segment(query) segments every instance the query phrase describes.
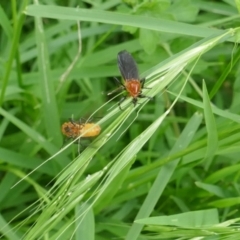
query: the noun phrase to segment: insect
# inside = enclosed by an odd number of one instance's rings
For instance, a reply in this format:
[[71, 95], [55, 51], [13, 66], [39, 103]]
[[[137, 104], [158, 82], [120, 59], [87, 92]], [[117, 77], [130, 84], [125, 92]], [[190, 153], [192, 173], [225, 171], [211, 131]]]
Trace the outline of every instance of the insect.
[[86, 122], [82, 122], [82, 120], [81, 118], [79, 122], [72, 120], [74, 119], [69, 119], [69, 121], [62, 124], [61, 130], [62, 130], [63, 135], [67, 137], [68, 138], [76, 139], [77, 138], [81, 135], [81, 138], [90, 138], [95, 137], [99, 135], [101, 131], [101, 127], [98, 125], [94, 123]]
[[122, 50], [124, 51], [119, 52], [117, 57], [118, 65], [121, 74], [124, 80], [124, 84], [116, 78], [115, 79], [118, 85], [120, 85], [120, 87], [115, 91], [120, 90], [125, 90], [128, 94], [120, 99], [118, 105], [121, 110], [121, 103], [128, 97], [126, 96], [131, 96], [133, 105], [136, 106], [137, 102], [138, 102], [138, 98], [147, 98], [152, 99], [151, 97], [143, 95], [142, 90], [144, 87], [145, 82], [145, 78], [144, 78], [140, 80], [137, 65], [130, 53], [129, 54], [126, 50]]

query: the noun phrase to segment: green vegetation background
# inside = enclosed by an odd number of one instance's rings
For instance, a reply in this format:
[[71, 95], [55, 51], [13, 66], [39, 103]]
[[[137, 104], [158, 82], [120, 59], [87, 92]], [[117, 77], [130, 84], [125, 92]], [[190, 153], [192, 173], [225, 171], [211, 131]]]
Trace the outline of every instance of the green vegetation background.
[[[204, 239], [240, 239], [238, 227], [239, 209], [240, 132], [239, 63], [240, 52], [237, 46], [240, 2], [228, 0], [219, 1], [185, 0], [122, 1], [118, 0], [96, 1], [19, 1], [0, 1], [0, 105], [0, 233], [3, 239], [99, 239], [190, 239], [198, 236]], [[152, 101], [141, 99], [135, 109], [129, 99], [123, 103], [124, 112], [118, 109], [117, 102], [122, 96], [117, 93], [108, 97], [107, 93], [117, 88], [113, 77], [120, 77], [116, 59], [117, 53], [124, 49], [133, 54], [142, 77], [146, 77], [146, 85], [150, 89], [144, 89], [142, 93], [154, 97]], [[102, 127], [102, 133], [93, 141], [81, 141], [81, 154], [78, 155], [78, 145], [70, 141], [64, 143], [60, 125], [72, 117], [76, 120], [90, 117]]]

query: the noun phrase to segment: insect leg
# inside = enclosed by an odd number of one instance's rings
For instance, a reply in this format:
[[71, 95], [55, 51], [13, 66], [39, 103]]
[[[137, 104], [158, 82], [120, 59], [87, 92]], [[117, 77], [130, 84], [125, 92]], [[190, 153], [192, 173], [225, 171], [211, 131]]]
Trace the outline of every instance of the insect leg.
[[110, 95], [118, 91], [121, 91], [125, 89], [125, 86], [121, 86], [111, 92], [107, 93], [107, 95]]
[[[86, 121], [86, 118], [83, 118], [81, 117], [78, 122], [79, 124], [83, 124], [86, 123], [87, 119]], [[92, 119], [89, 119], [89, 123], [91, 120]]]
[[153, 100], [153, 97], [151, 97], [141, 94], [139, 94], [138, 97], [141, 98], [147, 98], [151, 100]]
[[69, 120], [74, 126], [76, 124], [73, 119], [74, 118], [69, 118]]
[[146, 78], [142, 78], [140, 81], [141, 85], [142, 88], [147, 89], [152, 89], [150, 88], [144, 87], [145, 82]]
[[132, 102], [134, 106], [135, 107], [138, 101], [138, 99], [137, 98], [133, 98], [132, 101]]
[[140, 80], [140, 82], [142, 86], [142, 88], [144, 88], [145, 80], [147, 79], [143, 78]]

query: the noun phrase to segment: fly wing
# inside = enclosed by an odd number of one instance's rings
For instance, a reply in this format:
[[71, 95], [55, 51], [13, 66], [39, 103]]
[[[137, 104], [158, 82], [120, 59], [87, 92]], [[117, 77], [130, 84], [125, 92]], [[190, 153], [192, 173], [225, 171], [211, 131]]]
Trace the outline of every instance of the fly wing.
[[132, 79], [139, 80], [139, 77], [137, 65], [135, 61], [131, 55], [131, 54], [125, 50], [120, 52], [119, 51], [117, 59], [118, 61], [118, 66], [120, 71], [123, 78], [127, 81]]

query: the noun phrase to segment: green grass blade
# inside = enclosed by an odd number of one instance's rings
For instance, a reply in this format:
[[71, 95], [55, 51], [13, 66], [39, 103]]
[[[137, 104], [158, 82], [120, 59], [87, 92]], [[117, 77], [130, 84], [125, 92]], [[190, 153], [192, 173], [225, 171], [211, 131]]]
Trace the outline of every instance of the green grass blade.
[[205, 161], [211, 161], [216, 152], [218, 148], [218, 135], [217, 128], [214, 117], [211, 107], [210, 101], [207, 90], [205, 82], [203, 80], [203, 96], [204, 114], [207, 132], [208, 134], [208, 140], [206, 153], [205, 157]]
[[3, 29], [9, 40], [12, 39], [13, 35], [13, 30], [10, 23], [9, 19], [8, 19], [6, 14], [3, 9], [1, 5], [0, 6], [0, 20], [1, 18], [0, 24]]
[[230, 198], [226, 198], [210, 202], [209, 203], [208, 205], [213, 207], [220, 208], [225, 208], [233, 206], [238, 206], [240, 203], [240, 197], [228, 197]]
[[9, 238], [7, 239], [16, 240], [20, 240], [21, 238], [21, 237], [17, 235], [16, 230], [11, 228], [10, 226], [5, 220], [0, 213], [0, 226], [6, 226], [8, 227], [1, 228], [1, 233], [2, 233], [7, 237]]
[[212, 174], [208, 176], [205, 180], [205, 182], [210, 183], [216, 183], [222, 179], [224, 179], [224, 178], [232, 176], [234, 173], [240, 171], [240, 164], [236, 164], [233, 166], [229, 166], [212, 173]]
[[76, 230], [75, 237], [76, 235], [76, 240], [81, 240], [84, 235], [84, 240], [94, 240], [95, 238], [95, 229], [94, 214], [93, 209], [89, 209], [89, 208], [90, 207], [85, 204], [75, 207], [76, 219], [78, 219], [78, 216], [82, 214], [87, 210], [87, 212], [83, 220], [84, 221], [76, 221]]
[[136, 223], [144, 224], [149, 225], [165, 225], [182, 227], [189, 228], [197, 228], [206, 227], [218, 224], [219, 222], [218, 210], [216, 209], [207, 209], [209, 210], [192, 211], [175, 215], [165, 216], [154, 217], [136, 220]]
[[222, 74], [219, 78], [218, 80], [213, 87], [209, 95], [210, 99], [212, 99], [216, 94], [219, 90], [222, 85], [226, 79], [227, 77], [230, 73], [233, 67], [239, 62], [240, 56], [240, 49], [238, 49], [236, 53], [235, 52], [233, 60], [229, 62]]
[[[7, 87], [9, 82], [10, 75], [12, 70], [13, 62], [17, 53], [18, 49], [18, 45], [20, 37], [23, 24], [25, 17], [25, 15], [21, 13], [20, 13], [16, 23], [15, 30], [13, 34], [13, 37], [10, 49], [10, 53], [9, 54], [8, 59], [6, 62], [5, 71], [2, 80], [1, 90], [0, 99], [0, 107], [3, 104], [6, 92]], [[29, 0], [25, 0], [22, 4], [25, 6], [27, 5], [28, 1]]]
[[37, 45], [38, 54], [39, 58], [38, 59], [39, 77], [38, 77], [42, 95], [41, 94], [43, 114], [43, 119], [45, 124], [45, 128], [47, 131], [48, 136], [56, 145], [60, 147], [62, 143], [62, 137], [60, 132], [59, 115], [55, 97], [56, 97], [51, 74], [50, 73], [50, 68], [49, 59], [45, 37], [42, 23], [42, 19], [38, 18], [35, 18], [36, 39]]
[[[223, 117], [227, 119], [229, 119], [235, 122], [240, 123], [240, 116], [237, 114], [232, 113], [227, 110], [223, 110], [218, 108], [219, 107], [213, 106], [212, 107], [212, 112], [217, 115]], [[184, 96], [180, 96], [180, 100], [181, 99], [185, 101], [202, 109], [204, 109], [204, 107], [203, 103], [194, 99], [192, 99], [188, 97]], [[172, 92], [168, 92], [175, 96], [177, 96], [177, 94]]]
[[228, 194], [223, 190], [225, 189], [223, 189], [218, 186], [210, 184], [208, 184], [200, 182], [196, 182], [195, 184], [200, 188], [204, 189], [204, 190], [209, 192], [210, 193], [215, 195], [221, 198], [223, 198], [227, 197]]
[[91, 9], [72, 8], [66, 7], [53, 6], [35, 5], [29, 5], [24, 12], [28, 15], [38, 17], [42, 17], [59, 19], [79, 21], [90, 21], [121, 25], [126, 26], [130, 26], [149, 29], [163, 32], [186, 35], [202, 37], [206, 37], [216, 33], [220, 34], [225, 31], [220, 30], [207, 28], [199, 26], [162, 19], [150, 17], [132, 15], [123, 13], [119, 13], [107, 11], [102, 11]]
[[51, 154], [54, 154], [57, 150], [58, 149], [51, 144], [49, 144], [45, 138], [36, 131], [20, 120], [13, 115], [5, 111], [4, 109], [0, 108], [0, 115], [4, 116], [7, 119], [20, 129], [35, 141], [39, 143], [45, 150]]

